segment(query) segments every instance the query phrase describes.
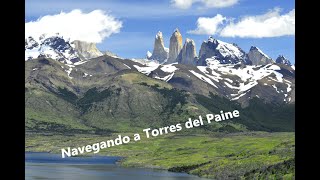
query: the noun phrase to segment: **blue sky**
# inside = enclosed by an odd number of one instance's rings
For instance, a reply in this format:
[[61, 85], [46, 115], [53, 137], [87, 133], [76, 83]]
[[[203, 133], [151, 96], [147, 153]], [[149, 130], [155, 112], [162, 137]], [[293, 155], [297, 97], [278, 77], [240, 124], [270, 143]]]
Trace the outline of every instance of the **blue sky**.
[[[152, 52], [155, 34], [159, 31], [163, 32], [165, 46], [169, 47], [169, 39], [175, 28], [179, 28], [184, 40], [188, 38], [194, 39], [198, 53], [202, 42], [208, 38], [209, 33], [192, 34], [187, 32], [197, 28], [197, 21], [199, 17], [203, 17], [212, 18], [219, 14], [237, 22], [246, 17], [262, 15], [273, 9], [278, 8], [281, 15], [286, 14], [295, 9], [295, 2], [292, 0], [239, 0], [233, 5], [226, 7], [209, 7], [200, 2], [195, 2], [189, 8], [185, 9], [174, 6], [170, 0], [77, 0], [76, 2], [71, 0], [57, 0], [53, 1], [47, 0], [26, 0], [26, 22], [35, 21], [44, 16], [58, 14], [62, 11], [69, 12], [75, 9], [79, 9], [86, 13], [99, 9], [105, 11], [123, 23], [119, 33], [112, 34], [110, 37], [105, 38], [102, 42], [97, 44], [98, 48], [103, 51], [109, 50], [125, 58], [140, 58], [145, 56], [148, 50]], [[268, 55], [274, 59], [281, 54], [288, 58], [291, 62], [295, 63], [295, 39], [294, 35], [279, 35], [275, 37], [264, 37], [260, 38], [254, 37], [228, 37], [222, 36], [218, 33], [211, 36], [215, 38], [226, 42], [238, 44], [247, 53], [251, 46], [257, 46]]]

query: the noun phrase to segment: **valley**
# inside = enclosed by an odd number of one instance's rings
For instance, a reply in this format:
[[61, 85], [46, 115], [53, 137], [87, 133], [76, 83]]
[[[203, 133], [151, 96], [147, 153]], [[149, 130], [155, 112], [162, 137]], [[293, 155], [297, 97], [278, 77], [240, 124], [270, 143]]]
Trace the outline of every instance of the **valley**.
[[[80, 41], [70, 42], [58, 36], [41, 39], [31, 38], [26, 39], [25, 85], [25, 109], [26, 151], [60, 153], [61, 149], [75, 148], [79, 147], [83, 153], [86, 145], [117, 138], [120, 133], [123, 137], [137, 132], [149, 134], [149, 138], [143, 135], [140, 141], [132, 141], [116, 146], [100, 149], [98, 154], [110, 156], [120, 156], [125, 158], [120, 162], [123, 167], [141, 167], [161, 169], [176, 172], [184, 172], [195, 175], [215, 179], [294, 179], [295, 143], [295, 67], [281, 55], [275, 62], [255, 46], [247, 53], [238, 46], [215, 39], [211, 37], [202, 43], [198, 58], [194, 50], [194, 42], [188, 38], [183, 46], [178, 30], [175, 30], [172, 37], [172, 47], [168, 49], [163, 46], [162, 34], [158, 33], [155, 39], [155, 49], [146, 59], [125, 59], [109, 53], [103, 54], [92, 44]], [[184, 128], [184, 123], [190, 118], [194, 120], [205, 114], [212, 114], [210, 123], [198, 121], [191, 123], [194, 128]], [[92, 152], [80, 154], [87, 156], [96, 154]], [[176, 125], [181, 124], [182, 130]]]

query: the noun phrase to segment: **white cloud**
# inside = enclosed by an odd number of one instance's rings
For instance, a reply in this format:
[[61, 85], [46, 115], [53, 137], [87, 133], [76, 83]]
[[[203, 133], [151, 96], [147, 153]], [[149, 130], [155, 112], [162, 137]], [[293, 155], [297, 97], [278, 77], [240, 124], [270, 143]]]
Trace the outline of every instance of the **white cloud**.
[[227, 19], [218, 13], [215, 17], [210, 18], [206, 17], [202, 17], [198, 18], [197, 23], [197, 28], [194, 30], [188, 31], [188, 33], [193, 34], [200, 34], [213, 35], [219, 32], [219, 26], [223, 24], [223, 22]]
[[52, 15], [47, 15], [42, 17], [35, 21], [25, 22], [25, 35], [26, 37], [30, 36], [34, 37], [38, 37], [43, 34], [52, 35], [58, 33], [63, 36], [71, 40], [80, 40], [90, 42], [100, 43], [106, 38], [115, 33], [119, 33], [122, 26], [122, 22], [100, 10], [95, 10], [89, 13], [85, 13], [80, 10], [76, 9], [69, 12], [68, 13], [62, 12], [60, 14]]
[[207, 8], [222, 8], [231, 6], [237, 3], [240, 0], [171, 0], [172, 5], [175, 7], [182, 9], [187, 9], [191, 7], [194, 3], [198, 3], [201, 4], [202, 7]]
[[233, 5], [237, 3], [239, 1], [237, 0], [202, 0], [202, 1], [205, 5], [205, 7], [212, 8], [219, 8], [228, 7]]
[[176, 7], [182, 9], [187, 9], [191, 7], [192, 5], [196, 0], [171, 0], [171, 2], [175, 8]]
[[240, 37], [255, 38], [272, 37], [276, 37], [288, 35], [295, 35], [295, 9], [291, 10], [290, 12], [286, 14], [280, 15], [280, 8], [276, 8], [271, 10], [265, 14], [256, 16], [248, 16], [243, 18], [235, 23], [232, 22], [222, 29], [219, 36], [230, 37]]

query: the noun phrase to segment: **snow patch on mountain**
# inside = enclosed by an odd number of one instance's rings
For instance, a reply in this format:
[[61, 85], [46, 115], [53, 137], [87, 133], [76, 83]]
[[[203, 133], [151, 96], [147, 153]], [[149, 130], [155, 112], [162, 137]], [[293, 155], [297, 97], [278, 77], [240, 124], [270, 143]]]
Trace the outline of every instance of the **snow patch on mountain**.
[[152, 71], [156, 70], [160, 65], [160, 64], [154, 61], [150, 61], [146, 63], [145, 66], [141, 66], [143, 67], [137, 65], [133, 65], [136, 69], [138, 71], [141, 73], [146, 74], [144, 75], [149, 75]]
[[[244, 93], [243, 93], [239, 95], [238, 96], [231, 99], [232, 100], [237, 100], [241, 97], [245, 95], [246, 95], [247, 92], [246, 92]], [[248, 90], [248, 92], [249, 92], [249, 91]]]
[[122, 64], [124, 65], [129, 69], [131, 69], [131, 67], [124, 63]]
[[160, 65], [163, 67], [159, 68], [164, 72], [172, 73], [176, 71], [177, 70], [179, 69], [174, 66], [172, 65], [177, 64], [179, 63], [172, 63], [170, 64], [164, 65]]
[[71, 68], [70, 66], [68, 70], [64, 70], [66, 71], [69, 78], [71, 79], [74, 78], [70, 76], [71, 73], [73, 69], [72, 70], [72, 66]]
[[151, 58], [152, 57], [152, 53], [149, 51], [148, 50], [146, 55], [147, 59]]
[[162, 77], [156, 76], [153, 78], [157, 79], [162, 80], [167, 82], [174, 76], [174, 72], [166, 76], [161, 78]]
[[241, 93], [250, 89], [258, 84], [258, 82], [257, 81], [253, 81], [246, 84], [244, 83], [240, 83], [239, 89], [239, 93]]
[[273, 83], [272, 87], [276, 89], [275, 90], [278, 92], [276, 93], [280, 93], [280, 91], [278, 91], [278, 89]]
[[223, 57], [227, 57], [227, 56], [235, 58], [236, 57], [240, 57], [244, 56], [244, 53], [239, 50], [239, 48], [232, 44], [228, 43], [218, 40], [217, 40], [219, 44], [218, 45], [216, 49], [220, 52]]
[[210, 79], [192, 70], [189, 70], [190, 72], [201, 80], [208, 83], [213, 86], [217, 88], [218, 88]]
[[78, 66], [76, 65], [79, 65], [83, 64], [89, 61], [78, 61], [80, 62], [76, 62], [72, 65]]
[[290, 92], [292, 89], [290, 84], [288, 83], [286, 83], [288, 87], [287, 88], [287, 92]]
[[[282, 77], [284, 76], [275, 70], [280, 70], [280, 66], [275, 65], [255, 66], [247, 65], [243, 68], [234, 68], [237, 66], [233, 64], [220, 64], [219, 61], [218, 61], [214, 59], [208, 58], [207, 61], [208, 66], [206, 67], [213, 71], [218, 72], [222, 74], [229, 75], [233, 75], [238, 76], [241, 80], [245, 82], [248, 81], [256, 81], [261, 79], [272, 74], [272, 73], [276, 75], [277, 81], [282, 82]], [[221, 75], [217, 73], [211, 74], [219, 78]], [[258, 67], [258, 70], [254, 70], [257, 69]]]
[[[233, 98], [234, 100], [238, 99], [243, 96], [244, 96], [244, 92], [248, 91], [252, 88], [259, 84], [259, 80], [267, 77], [276, 82], [283, 83], [284, 79], [282, 74], [278, 72], [281, 68], [277, 65], [273, 64], [261, 65], [248, 65], [242, 66], [239, 64], [222, 64], [214, 58], [207, 58], [207, 66], [196, 66], [204, 75], [197, 73], [191, 72], [194, 74], [200, 79], [212, 85], [212, 81], [209, 81], [205, 78], [207, 77], [216, 81], [217, 82], [221, 81], [229, 88], [238, 91], [237, 97]], [[232, 80], [223, 76], [228, 76], [233, 77]], [[275, 78], [272, 78], [271, 75], [275, 75]], [[291, 90], [289, 87], [287, 91]], [[268, 85], [265, 82], [264, 85]], [[279, 93], [278, 91], [278, 89], [275, 90]], [[236, 84], [235, 80], [238, 82]], [[289, 82], [291, 81], [285, 80]]]
[[236, 89], [240, 90], [240, 87], [234, 86], [228, 83], [229, 82], [224, 82], [227, 86], [228, 87], [232, 89]]

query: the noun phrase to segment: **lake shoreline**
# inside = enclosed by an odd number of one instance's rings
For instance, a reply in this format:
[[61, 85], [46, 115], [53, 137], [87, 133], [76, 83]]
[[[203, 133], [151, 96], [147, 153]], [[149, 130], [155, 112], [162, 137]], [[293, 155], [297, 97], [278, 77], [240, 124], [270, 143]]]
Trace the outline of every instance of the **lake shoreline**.
[[[173, 135], [156, 138], [146, 139], [127, 145], [104, 149], [97, 154], [104, 156], [119, 156], [123, 158], [116, 163], [123, 168], [145, 168], [159, 170], [165, 170], [171, 172], [180, 172], [199, 177], [212, 179], [222, 178], [226, 176], [243, 177], [261, 175], [268, 175], [270, 173], [267, 168], [272, 168], [280, 166], [283, 170], [274, 170], [278, 177], [294, 177], [294, 164], [286, 162], [294, 161], [295, 139], [294, 133], [288, 132], [276, 132], [272, 133], [264, 132], [249, 132], [251, 133], [212, 134]], [[102, 141], [109, 137], [99, 136], [90, 136], [78, 134], [73, 136], [56, 135], [50, 136], [34, 135], [27, 136], [26, 141], [26, 151], [37, 152], [47, 152], [61, 155], [59, 150], [63, 147], [68, 147], [72, 141], [72, 147], [76, 147], [86, 144]], [[87, 156], [96, 155], [90, 152]]]
[[169, 170], [151, 168], [141, 167], [122, 167], [120, 162], [124, 157], [108, 156], [92, 156], [87, 158], [79, 157], [72, 157], [67, 160], [60, 158], [58, 154], [43, 152], [37, 152], [29, 151], [25, 153], [26, 157], [25, 161], [26, 165], [26, 179], [35, 179], [41, 176], [43, 178], [50, 178], [56, 175], [58, 180], [61, 175], [61, 177], [70, 176], [71, 173], [72, 179], [76, 179], [81, 176], [90, 176], [92, 180], [99, 179], [102, 177], [110, 177], [123, 178], [126, 180], [128, 175], [133, 176], [133, 179], [137, 178], [138, 180], [142, 177], [147, 176], [146, 178], [153, 180], [161, 180], [163, 177], [174, 180], [182, 178], [190, 179], [196, 179], [203, 180], [204, 178], [199, 177], [185, 173], [173, 172], [167, 171]]
[[[145, 168], [159, 170], [167, 170], [168, 172], [181, 173], [185, 173], [190, 175], [194, 175], [195, 174], [190, 174], [186, 172], [180, 171], [168, 170], [172, 168], [168, 168], [160, 167], [161, 166], [150, 165], [146, 164], [145, 166], [133, 165], [124, 165], [123, 163], [127, 158], [128, 157], [118, 156], [98, 155], [94, 155], [96, 156], [88, 155], [77, 155], [79, 156], [66, 157], [69, 158], [84, 158], [89, 157], [87, 158], [94, 157], [115, 157], [120, 158], [114, 163], [117, 165], [119, 165], [123, 167], [134, 168], [141, 168], [141, 169]], [[53, 151], [25, 151], [25, 153], [47, 153], [55, 155], [57, 155], [58, 154], [51, 152]], [[198, 177], [200, 177], [199, 175]], [[203, 176], [202, 178], [204, 178]]]

